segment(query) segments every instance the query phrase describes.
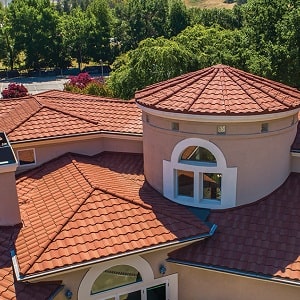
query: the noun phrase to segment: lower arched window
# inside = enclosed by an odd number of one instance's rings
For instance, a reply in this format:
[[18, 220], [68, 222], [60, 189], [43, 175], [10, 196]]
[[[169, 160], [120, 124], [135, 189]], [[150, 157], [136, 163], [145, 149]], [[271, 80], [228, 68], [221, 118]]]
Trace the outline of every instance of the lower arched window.
[[154, 274], [152, 269], [148, 262], [139, 256], [131, 256], [101, 263], [93, 267], [87, 272], [80, 285], [78, 292], [78, 300], [168, 300], [178, 300], [177, 274], [165, 275], [154, 279]]
[[140, 274], [134, 267], [127, 265], [118, 265], [110, 268], [101, 273], [98, 277], [93, 284], [91, 291], [91, 294], [95, 294], [97, 293], [106, 291], [135, 283], [142, 281], [142, 278]]

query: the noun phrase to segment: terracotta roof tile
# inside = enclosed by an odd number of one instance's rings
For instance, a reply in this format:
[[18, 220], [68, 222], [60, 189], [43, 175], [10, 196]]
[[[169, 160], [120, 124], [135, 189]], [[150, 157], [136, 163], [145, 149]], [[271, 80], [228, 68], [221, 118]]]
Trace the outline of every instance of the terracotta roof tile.
[[186, 263], [192, 263], [204, 266], [212, 266], [235, 271], [239, 271], [247, 273], [278, 277], [293, 280], [300, 280], [300, 258], [299, 254], [300, 244], [300, 227], [299, 223], [300, 215], [300, 208], [299, 204], [300, 194], [300, 173], [292, 173], [284, 184], [274, 192], [260, 201], [247, 206], [221, 211], [212, 212], [208, 220], [219, 226], [213, 237], [202, 242], [198, 242], [174, 252], [170, 253], [171, 260], [180, 261]]
[[245, 72], [228, 66], [221, 65], [217, 65], [205, 69], [190, 73], [162, 82], [150, 86], [140, 91], [136, 92], [135, 97], [137, 103], [145, 107], [163, 111], [190, 114], [231, 115], [239, 115], [264, 114], [284, 111], [300, 107], [300, 93], [297, 89], [260, 77]]
[[149, 247], [196, 237], [209, 233], [210, 228], [204, 224], [187, 209], [164, 198], [146, 183], [143, 174], [143, 165], [142, 154], [103, 153], [92, 157], [69, 154], [65, 155], [23, 175], [17, 180], [18, 194], [21, 205], [21, 213], [24, 226], [19, 234], [16, 244], [18, 259], [21, 271], [25, 275], [110, 256], [136, 250], [141, 250]]
[[49, 282], [30, 284], [25, 283], [21, 282], [17, 282], [14, 276], [10, 251], [14, 249], [14, 244], [20, 230], [20, 226], [16, 226], [12, 227], [0, 227], [0, 294], [0, 300], [12, 300], [16, 299], [21, 300], [26, 300], [30, 299], [34, 300], [47, 299], [57, 291], [60, 287], [61, 282]]
[[46, 138], [61, 136], [66, 136], [74, 134], [96, 132], [118, 132], [130, 134], [142, 134], [141, 112], [133, 101], [127, 101], [98, 97], [85, 95], [81, 95], [58, 91], [50, 91], [32, 96], [25, 97], [21, 99], [3, 100], [0, 104], [0, 129], [7, 133], [11, 142], [33, 139]]

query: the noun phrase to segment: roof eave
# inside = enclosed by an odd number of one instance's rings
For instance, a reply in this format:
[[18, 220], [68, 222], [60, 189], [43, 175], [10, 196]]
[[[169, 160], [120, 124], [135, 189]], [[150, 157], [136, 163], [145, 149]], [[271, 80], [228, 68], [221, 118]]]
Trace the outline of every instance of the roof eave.
[[38, 142], [51, 141], [64, 139], [71, 138], [86, 136], [86, 137], [94, 135], [100, 135], [104, 137], [106, 136], [122, 138], [120, 137], [129, 137], [141, 139], [142, 137], [142, 133], [121, 132], [112, 131], [100, 130], [99, 131], [95, 131], [84, 133], [72, 134], [55, 136], [51, 137], [47, 137], [31, 139], [21, 140], [11, 142], [12, 145]]
[[266, 281], [270, 281], [276, 283], [291, 285], [300, 287], [300, 280], [295, 280], [282, 278], [269, 275], [260, 274], [232, 269], [218, 266], [206, 265], [205, 264], [189, 262], [176, 259], [168, 258], [167, 261], [172, 263], [203, 269], [212, 271], [216, 272], [225, 273], [237, 276], [246, 277], [254, 279]]
[[300, 107], [290, 109], [277, 112], [269, 112], [245, 114], [210, 114], [194, 113], [196, 114], [177, 112], [164, 110], [160, 110], [145, 106], [138, 103], [137, 105], [140, 109], [146, 113], [160, 117], [170, 119], [182, 121], [210, 122], [217, 122], [236, 123], [255, 122], [259, 122], [280, 119], [299, 113]]
[[64, 273], [69, 271], [76, 270], [88, 267], [95, 264], [104, 262], [132, 255], [142, 254], [156, 250], [159, 250], [173, 246], [179, 245], [183, 246], [192, 242], [200, 241], [210, 237], [214, 234], [217, 228], [217, 225], [213, 224], [210, 228], [209, 232], [207, 233], [183, 239], [165, 243], [141, 249], [131, 251], [103, 258], [95, 259], [81, 263], [74, 264], [69, 266], [61, 267], [53, 269], [38, 273], [27, 275], [21, 274], [16, 254], [14, 250], [11, 251], [13, 266], [17, 281], [26, 281], [35, 280], [43, 277], [54, 276], [60, 273]]

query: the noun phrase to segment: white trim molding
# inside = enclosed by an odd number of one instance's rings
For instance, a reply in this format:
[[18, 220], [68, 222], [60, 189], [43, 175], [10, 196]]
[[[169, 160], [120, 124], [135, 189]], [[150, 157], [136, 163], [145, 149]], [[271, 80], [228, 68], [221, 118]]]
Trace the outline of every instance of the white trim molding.
[[202, 114], [186, 114], [182, 113], [170, 112], [159, 110], [147, 107], [137, 103], [137, 105], [140, 109], [146, 113], [160, 117], [165, 118], [184, 121], [208, 122], [219, 123], [235, 123], [258, 122], [264, 122], [283, 118], [291, 116], [296, 114], [299, 112], [299, 108], [294, 109], [286, 111], [274, 113], [260, 114], [256, 114], [250, 115], [252, 114], [234, 115], [218, 115], [206, 114], [208, 115]]
[[[228, 168], [225, 157], [221, 150], [216, 145], [209, 141], [199, 138], [189, 138], [181, 141], [174, 147], [170, 161], [163, 160], [163, 193], [165, 197], [180, 204], [196, 207], [216, 209], [221, 209], [235, 207], [236, 203], [237, 167]], [[202, 199], [198, 187], [200, 183], [200, 174], [204, 173], [216, 173], [222, 175], [221, 192], [221, 200], [210, 200]], [[205, 148], [213, 154], [216, 159], [216, 164], [182, 163], [180, 159], [182, 153], [188, 146], [199, 146]], [[177, 170], [194, 172], [194, 190], [193, 197], [189, 197], [177, 195]]]

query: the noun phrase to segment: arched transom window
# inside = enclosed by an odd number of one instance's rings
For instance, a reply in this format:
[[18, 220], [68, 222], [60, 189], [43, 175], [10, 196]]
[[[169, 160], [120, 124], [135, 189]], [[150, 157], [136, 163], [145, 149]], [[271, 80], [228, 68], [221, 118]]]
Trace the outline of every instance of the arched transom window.
[[175, 274], [154, 278], [154, 274], [151, 267], [145, 260], [138, 256], [131, 256], [133, 257], [122, 258], [111, 261], [104, 262], [91, 268], [84, 277], [80, 285], [78, 293], [78, 300], [168, 300], [178, 300], [177, 283], [177, 275]]
[[209, 163], [216, 163], [216, 159], [214, 155], [208, 150], [205, 148], [198, 146], [188, 146], [182, 153], [180, 159], [181, 162], [185, 162], [186, 163], [190, 162]]
[[127, 265], [118, 265], [110, 268], [101, 273], [97, 278], [93, 284], [91, 290], [91, 294], [95, 294], [101, 292], [107, 291], [113, 289], [132, 284], [142, 281], [141, 275], [134, 267]]
[[171, 157], [171, 161], [163, 161], [163, 179], [164, 195], [171, 200], [182, 204], [196, 207], [213, 208], [225, 208], [235, 206], [236, 198], [236, 182], [237, 172], [236, 168], [228, 168], [226, 162], [224, 155], [218, 147], [209, 141], [201, 139], [191, 138], [179, 142], [174, 148]]

